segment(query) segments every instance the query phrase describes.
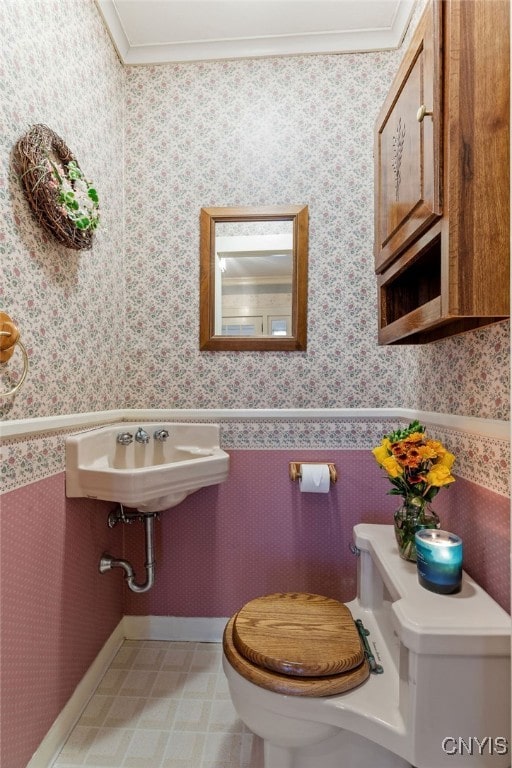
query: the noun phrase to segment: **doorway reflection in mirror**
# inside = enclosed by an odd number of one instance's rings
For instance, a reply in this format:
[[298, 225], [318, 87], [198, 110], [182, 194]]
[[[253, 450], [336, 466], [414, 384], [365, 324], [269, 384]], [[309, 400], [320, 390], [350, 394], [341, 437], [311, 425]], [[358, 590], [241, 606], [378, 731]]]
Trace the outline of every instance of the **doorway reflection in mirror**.
[[216, 265], [215, 283], [218, 287], [219, 294], [216, 301], [215, 335], [242, 336], [291, 336], [293, 257], [293, 222], [287, 221], [268, 222], [217, 222], [215, 231]]

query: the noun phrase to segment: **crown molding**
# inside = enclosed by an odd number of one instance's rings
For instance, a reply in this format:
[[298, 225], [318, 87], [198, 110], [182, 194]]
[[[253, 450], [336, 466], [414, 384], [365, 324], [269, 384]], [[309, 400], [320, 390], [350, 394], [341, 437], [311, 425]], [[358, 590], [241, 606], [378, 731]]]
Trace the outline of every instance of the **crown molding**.
[[234, 37], [223, 39], [208, 39], [172, 42], [161, 44], [132, 44], [127, 34], [115, 0], [94, 0], [120, 59], [124, 65], [147, 65], [247, 58], [320, 54], [356, 53], [395, 49], [401, 45], [412, 15], [416, 0], [400, 0], [391, 25], [387, 27], [319, 32], [307, 34], [283, 34], [249, 37]]

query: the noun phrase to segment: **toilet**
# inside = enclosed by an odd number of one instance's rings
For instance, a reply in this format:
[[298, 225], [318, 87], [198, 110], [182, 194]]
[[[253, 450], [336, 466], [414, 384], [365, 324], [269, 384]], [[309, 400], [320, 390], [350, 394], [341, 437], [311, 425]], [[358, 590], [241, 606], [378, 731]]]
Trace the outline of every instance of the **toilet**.
[[429, 592], [419, 584], [415, 564], [399, 558], [392, 526], [360, 524], [354, 528], [354, 552], [358, 555], [357, 598], [346, 605], [324, 596], [305, 593], [277, 593], [258, 597], [245, 604], [227, 623], [223, 639], [223, 664], [233, 705], [246, 726], [263, 739], [264, 768], [440, 768], [462, 766], [477, 768], [510, 768], [510, 617], [485, 591], [464, 572], [461, 591], [450, 596]]

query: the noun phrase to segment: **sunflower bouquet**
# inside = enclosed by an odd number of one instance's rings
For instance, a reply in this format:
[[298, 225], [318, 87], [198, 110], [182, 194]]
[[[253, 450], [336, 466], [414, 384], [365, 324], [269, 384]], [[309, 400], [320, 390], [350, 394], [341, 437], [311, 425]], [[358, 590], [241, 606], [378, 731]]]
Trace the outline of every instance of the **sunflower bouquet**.
[[414, 535], [417, 529], [428, 527], [439, 527], [439, 517], [426, 507], [442, 488], [456, 481], [451, 472], [455, 457], [439, 441], [428, 439], [424, 427], [417, 421], [413, 421], [407, 428], [395, 431], [385, 436], [380, 443], [372, 452], [379, 465], [386, 471], [392, 487], [387, 493], [403, 497], [403, 504], [395, 515], [395, 531], [401, 555], [407, 559], [415, 559]]

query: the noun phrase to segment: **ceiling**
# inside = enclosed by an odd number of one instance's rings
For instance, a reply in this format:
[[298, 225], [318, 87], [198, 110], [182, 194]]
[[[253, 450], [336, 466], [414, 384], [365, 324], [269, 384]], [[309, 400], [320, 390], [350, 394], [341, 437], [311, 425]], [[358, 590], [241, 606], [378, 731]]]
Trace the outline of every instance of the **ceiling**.
[[322, 53], [360, 52], [396, 48], [401, 44], [416, 0], [95, 0], [122, 62], [128, 65], [159, 64], [163, 63]]

